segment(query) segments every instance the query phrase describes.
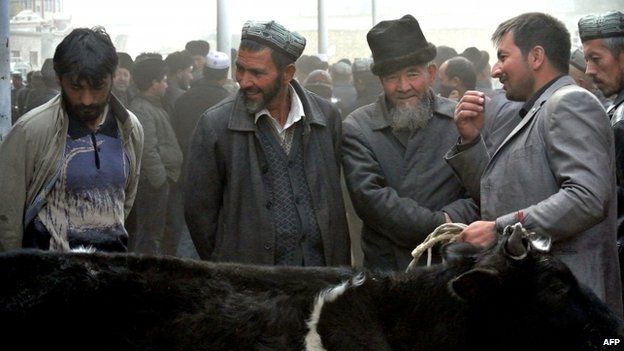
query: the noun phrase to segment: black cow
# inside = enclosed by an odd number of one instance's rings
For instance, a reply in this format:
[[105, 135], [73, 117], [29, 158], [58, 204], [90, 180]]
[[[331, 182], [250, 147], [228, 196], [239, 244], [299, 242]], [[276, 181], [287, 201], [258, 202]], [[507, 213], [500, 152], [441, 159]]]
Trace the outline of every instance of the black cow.
[[445, 264], [404, 273], [384, 274], [340, 268], [309, 268], [265, 267], [197, 262], [177, 259], [117, 254], [64, 254], [36, 251], [0, 254], [0, 333], [4, 345], [17, 344], [23, 349], [104, 350], [457, 350], [573, 350], [616, 349], [605, 345], [605, 340], [624, 339], [622, 322], [587, 289], [579, 285], [567, 267], [550, 255], [531, 250], [524, 236], [505, 236], [496, 246], [481, 252], [466, 244], [451, 244], [444, 249]]

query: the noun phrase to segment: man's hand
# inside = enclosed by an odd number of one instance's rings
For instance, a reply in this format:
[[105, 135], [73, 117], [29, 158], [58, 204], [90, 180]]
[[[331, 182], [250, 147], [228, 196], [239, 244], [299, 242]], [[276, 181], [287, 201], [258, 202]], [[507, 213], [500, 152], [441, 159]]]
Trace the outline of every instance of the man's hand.
[[495, 221], [475, 221], [466, 227], [460, 234], [459, 241], [463, 241], [478, 246], [486, 246], [492, 242], [496, 238]]
[[473, 91], [466, 91], [460, 100], [455, 110], [454, 118], [458, 132], [460, 135], [462, 144], [468, 143], [477, 138], [484, 123], [484, 114], [486, 98], [485, 94], [483, 92], [471, 90]]

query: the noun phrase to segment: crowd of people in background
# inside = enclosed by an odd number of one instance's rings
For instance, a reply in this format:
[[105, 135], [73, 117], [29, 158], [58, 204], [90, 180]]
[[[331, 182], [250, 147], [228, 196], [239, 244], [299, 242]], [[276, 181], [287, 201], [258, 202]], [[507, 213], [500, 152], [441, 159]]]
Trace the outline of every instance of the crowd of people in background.
[[[68, 238], [70, 246], [91, 245], [99, 249], [261, 264], [312, 266], [360, 264], [372, 269], [404, 270], [411, 259], [410, 251], [438, 226], [451, 221], [468, 224], [461, 237], [466, 242], [487, 246], [505, 226], [520, 221], [530, 230], [542, 231], [555, 237], [554, 253], [616, 311], [622, 310], [616, 235], [623, 236], [624, 199], [624, 123], [624, 28], [611, 24], [624, 22], [623, 13], [611, 12], [582, 18], [578, 30], [584, 47], [570, 48], [570, 34], [559, 20], [541, 13], [523, 14], [502, 23], [492, 37], [498, 57], [492, 61], [487, 51], [472, 46], [462, 50], [428, 42], [417, 20], [410, 15], [376, 24], [367, 35], [372, 57], [340, 59], [330, 65], [321, 55], [302, 55], [306, 39], [274, 22], [246, 22], [239, 48], [228, 53], [214, 51], [206, 40], [190, 40], [183, 49], [165, 55], [147, 51], [134, 58], [122, 52], [92, 60], [76, 58], [82, 45], [91, 45], [108, 54], [115, 50], [103, 29], [70, 34], [38, 71], [12, 75], [12, 120], [16, 126], [0, 149], [0, 161], [21, 171], [36, 169], [33, 176], [0, 175], [3, 184], [12, 184], [20, 208], [0, 209], [0, 217], [17, 216], [4, 224], [0, 248], [31, 247], [57, 249]], [[81, 221], [58, 225], [56, 214], [80, 212]], [[82, 201], [91, 196], [111, 199], [83, 213]], [[92, 160], [81, 156], [95, 150], [95, 173], [85, 174]], [[104, 223], [118, 229], [95, 240]], [[100, 173], [101, 162], [110, 162], [110, 173]], [[360, 262], [352, 257], [360, 245], [364, 255]], [[492, 78], [499, 80], [504, 89], [494, 88]], [[113, 214], [104, 221], [106, 210]]]

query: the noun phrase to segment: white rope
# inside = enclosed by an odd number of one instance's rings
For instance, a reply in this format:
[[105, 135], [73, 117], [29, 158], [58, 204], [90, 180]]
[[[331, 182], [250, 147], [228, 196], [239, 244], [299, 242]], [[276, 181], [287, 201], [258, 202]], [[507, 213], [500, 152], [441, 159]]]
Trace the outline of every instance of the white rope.
[[432, 256], [432, 247], [440, 243], [446, 243], [455, 242], [460, 234], [467, 225], [462, 223], [444, 223], [436, 228], [432, 233], [427, 236], [424, 241], [413, 250], [411, 254], [413, 258], [407, 268], [408, 271], [416, 266], [418, 261], [426, 249], [428, 253], [427, 258], [427, 266], [431, 266]]

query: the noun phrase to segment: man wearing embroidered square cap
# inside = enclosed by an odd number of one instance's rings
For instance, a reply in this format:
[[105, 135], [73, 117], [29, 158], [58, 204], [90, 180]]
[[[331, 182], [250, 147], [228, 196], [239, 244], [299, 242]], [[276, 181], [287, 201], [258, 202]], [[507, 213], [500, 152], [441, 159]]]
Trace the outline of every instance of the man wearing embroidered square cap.
[[341, 118], [336, 108], [320, 97], [310, 94], [294, 80], [295, 63], [305, 48], [306, 39], [273, 21], [263, 22], [247, 21], [243, 27], [238, 56], [236, 60], [236, 79], [240, 86], [238, 93], [226, 99], [204, 113], [195, 130], [190, 149], [186, 190], [186, 216], [189, 230], [201, 258], [206, 260], [275, 265], [307, 266], [346, 265], [350, 263], [349, 240], [340, 186], [339, 145], [341, 130]]
[[616, 171], [618, 187], [617, 191], [618, 213], [618, 247], [620, 262], [620, 268], [622, 276], [624, 267], [624, 126], [624, 13], [612, 11], [603, 14], [586, 16], [580, 19], [578, 25], [579, 33], [586, 62], [586, 68], [585, 73], [591, 77], [596, 85], [606, 97], [615, 96], [614, 103], [607, 109], [614, 135]]

